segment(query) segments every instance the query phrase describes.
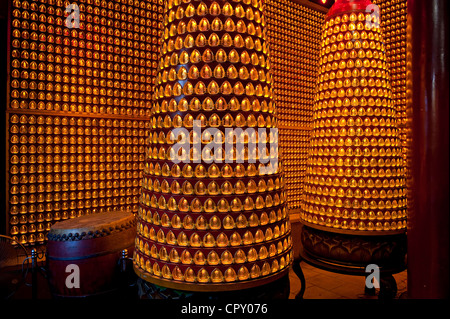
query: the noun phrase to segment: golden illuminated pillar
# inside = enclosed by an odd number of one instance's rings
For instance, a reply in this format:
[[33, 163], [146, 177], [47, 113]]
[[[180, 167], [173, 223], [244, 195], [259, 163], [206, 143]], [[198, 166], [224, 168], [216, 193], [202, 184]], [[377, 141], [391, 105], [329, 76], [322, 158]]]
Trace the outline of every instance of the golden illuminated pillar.
[[134, 267], [136, 273], [144, 280], [164, 287], [192, 291], [215, 291], [234, 290], [266, 284], [286, 275], [292, 258], [290, 228], [285, 202], [284, 183], [281, 165], [278, 161], [276, 108], [272, 98], [272, 86], [263, 2], [259, 0], [226, 1], [222, 0], [168, 0], [164, 8], [163, 35], [151, 117], [151, 126], [139, 208]]
[[323, 27], [313, 120], [302, 204], [301, 218], [304, 225], [302, 239], [305, 255], [312, 259], [321, 259], [324, 264], [338, 263], [344, 268], [349, 264], [361, 266], [374, 263], [385, 269], [401, 268], [405, 254], [406, 206], [406, 179], [402, 159], [402, 151], [397, 124], [396, 109], [393, 102], [389, 71], [386, 64], [386, 54], [380, 22], [379, 11], [370, 1], [354, 1], [342, 0], [336, 2], [327, 15]]

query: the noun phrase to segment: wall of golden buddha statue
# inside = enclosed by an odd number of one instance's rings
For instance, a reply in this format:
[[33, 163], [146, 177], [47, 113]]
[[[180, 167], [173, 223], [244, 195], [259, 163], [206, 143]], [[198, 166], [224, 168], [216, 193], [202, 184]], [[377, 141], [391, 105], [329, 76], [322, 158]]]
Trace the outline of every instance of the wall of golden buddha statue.
[[[58, 221], [86, 214], [120, 209], [137, 213], [149, 134], [153, 87], [157, 68], [162, 24], [163, 0], [76, 0], [79, 10], [79, 28], [68, 28], [66, 24], [68, 0], [10, 0], [8, 58], [9, 78], [7, 84], [6, 123], [6, 200], [5, 233], [28, 245], [43, 244], [52, 224]], [[293, 214], [300, 208], [318, 64], [321, 29], [325, 13], [293, 1], [266, 0], [266, 13], [274, 92], [277, 109], [281, 155], [284, 166], [288, 210]], [[401, 136], [406, 160], [405, 62], [406, 20], [406, 0], [379, 1], [386, 44], [386, 53], [391, 73], [393, 94], [401, 123]]]

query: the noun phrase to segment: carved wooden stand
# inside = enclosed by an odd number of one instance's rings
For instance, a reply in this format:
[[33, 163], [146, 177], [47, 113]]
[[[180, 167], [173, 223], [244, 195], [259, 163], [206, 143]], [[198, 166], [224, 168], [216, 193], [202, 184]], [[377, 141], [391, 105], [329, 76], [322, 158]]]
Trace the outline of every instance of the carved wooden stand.
[[186, 291], [168, 288], [156, 285], [139, 278], [137, 282], [139, 298], [142, 299], [155, 299], [188, 300], [200, 300], [221, 301], [233, 299], [234, 300], [254, 300], [263, 301], [288, 299], [289, 297], [290, 289], [289, 276], [285, 275], [279, 279], [267, 284], [256, 287], [232, 291], [205, 292], [193, 291]]
[[[367, 265], [374, 264], [378, 266], [380, 271], [380, 286], [379, 299], [393, 299], [397, 293], [397, 286], [393, 275], [406, 269], [406, 235], [402, 234], [379, 236], [359, 236], [344, 234], [332, 233], [312, 228], [307, 226], [303, 226], [301, 238], [302, 244], [300, 251], [300, 258], [294, 261], [293, 269], [301, 281], [302, 287], [295, 299], [302, 299], [305, 289], [305, 279], [299, 263], [303, 261], [311, 265], [324, 270], [343, 274], [359, 276], [367, 276], [371, 274], [366, 272]], [[375, 294], [375, 288], [370, 289], [366, 287], [366, 294]]]

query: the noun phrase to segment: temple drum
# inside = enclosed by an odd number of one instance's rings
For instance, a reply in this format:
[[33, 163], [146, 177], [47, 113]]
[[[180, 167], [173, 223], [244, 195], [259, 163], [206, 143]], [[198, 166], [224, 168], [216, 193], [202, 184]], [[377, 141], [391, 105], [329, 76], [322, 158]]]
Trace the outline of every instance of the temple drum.
[[136, 230], [136, 224], [135, 217], [132, 213], [124, 212], [108, 212], [104, 213], [97, 213], [55, 223], [49, 232], [47, 246], [47, 255], [48, 279], [53, 298], [66, 297], [84, 297], [107, 296], [117, 293], [120, 289], [121, 275], [120, 264], [124, 249], [128, 251], [128, 256], [133, 253]]

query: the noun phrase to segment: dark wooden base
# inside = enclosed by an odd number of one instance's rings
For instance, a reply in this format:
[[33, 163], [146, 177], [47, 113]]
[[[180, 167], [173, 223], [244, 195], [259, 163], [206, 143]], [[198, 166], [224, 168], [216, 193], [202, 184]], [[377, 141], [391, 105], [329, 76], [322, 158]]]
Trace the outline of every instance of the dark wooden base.
[[163, 287], [148, 282], [140, 278], [138, 279], [137, 283], [140, 299], [191, 300], [207, 300], [211, 301], [242, 300], [251, 300], [264, 301], [289, 299], [290, 287], [289, 276], [285, 275], [279, 279], [270, 283], [261, 286], [233, 291], [204, 292], [180, 290]]
[[[397, 286], [393, 275], [406, 269], [406, 234], [379, 236], [359, 236], [333, 233], [312, 228], [307, 226], [303, 226], [301, 236], [302, 246], [300, 249], [300, 257], [294, 261], [293, 269], [302, 282], [302, 287], [295, 299], [303, 299], [305, 280], [299, 263], [303, 261], [313, 266], [327, 271], [349, 275], [362, 276], [367, 276], [371, 274], [366, 271], [366, 267], [370, 264], [374, 264], [379, 267], [380, 275], [380, 290], [378, 295], [379, 299], [391, 299], [395, 297], [397, 292]], [[366, 294], [373, 295], [377, 294], [375, 288], [370, 289], [365, 287]]]
[[346, 274], [364, 275], [367, 265], [372, 264], [376, 264], [382, 273], [397, 273], [406, 269], [406, 234], [378, 236], [363, 235], [359, 236], [353, 235], [341, 234], [315, 229], [307, 226], [303, 226], [301, 235], [302, 249], [302, 258], [315, 264], [320, 268], [329, 269]]

